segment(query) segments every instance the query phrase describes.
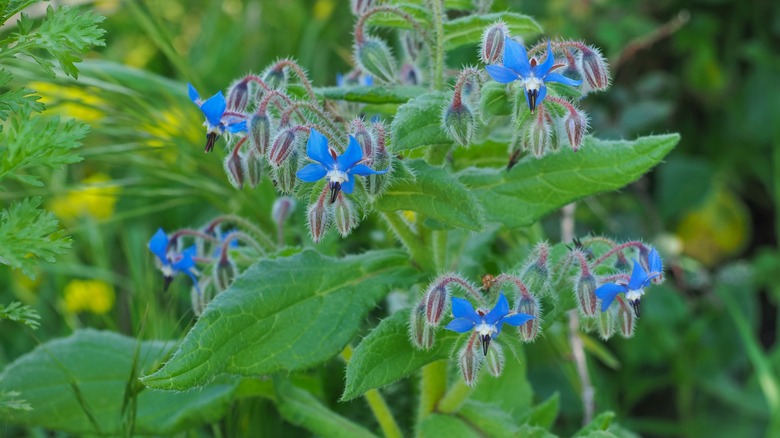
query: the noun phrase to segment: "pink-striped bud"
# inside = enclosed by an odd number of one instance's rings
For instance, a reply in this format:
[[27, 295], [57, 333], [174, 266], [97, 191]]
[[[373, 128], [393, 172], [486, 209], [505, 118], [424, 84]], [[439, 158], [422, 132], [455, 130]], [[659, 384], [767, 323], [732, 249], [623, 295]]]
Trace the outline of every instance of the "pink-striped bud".
[[600, 336], [603, 340], [607, 340], [614, 335], [616, 328], [616, 319], [617, 307], [611, 306], [605, 311], [600, 313], [598, 317], [598, 331]]
[[353, 15], [358, 16], [358, 17], [364, 14], [368, 10], [373, 7], [374, 0], [351, 0], [350, 4]]
[[[319, 243], [323, 237], [329, 225], [329, 217], [328, 212], [323, 201], [323, 197], [321, 195], [320, 200], [310, 205], [307, 216], [309, 229], [313, 243]], [[325, 188], [327, 191], [327, 186]]]
[[619, 297], [617, 299], [619, 304], [617, 312], [617, 323], [621, 336], [625, 338], [630, 338], [634, 335], [635, 321], [635, 312], [624, 300]]
[[258, 186], [262, 180], [262, 178], [265, 166], [265, 160], [264, 156], [259, 154], [256, 150], [252, 149], [246, 156], [245, 163], [247, 177], [250, 187], [254, 188]]
[[530, 294], [526, 295], [520, 294], [516, 307], [516, 312], [532, 315], [534, 318], [519, 326], [517, 330], [524, 342], [533, 342], [539, 334], [541, 319], [541, 305], [539, 301], [534, 295]]
[[361, 163], [370, 167], [372, 165], [375, 152], [375, 141], [374, 136], [361, 118], [356, 118], [351, 121], [349, 131], [353, 137], [357, 140], [360, 145], [363, 152], [363, 162]]
[[607, 89], [610, 84], [610, 73], [605, 59], [597, 48], [586, 46], [582, 51], [579, 61], [579, 67], [581, 71], [581, 76], [585, 79], [583, 83], [583, 88], [587, 91], [601, 91]]
[[268, 149], [272, 132], [271, 120], [266, 114], [254, 114], [249, 123], [249, 130], [250, 132], [249, 139], [251, 147], [257, 151], [262, 155], [265, 155]]
[[527, 264], [521, 271], [521, 277], [524, 283], [532, 293], [543, 296], [549, 292], [550, 271], [549, 268], [549, 246], [545, 241], [536, 246]]
[[357, 215], [353, 203], [340, 192], [332, 205], [334, 222], [339, 233], [344, 238], [348, 236], [358, 223]]
[[280, 224], [285, 222], [292, 214], [295, 209], [296, 205], [296, 199], [286, 196], [282, 196], [277, 198], [274, 202], [272, 208], [272, 218], [276, 224]]
[[503, 60], [504, 43], [505, 39], [509, 34], [509, 31], [505, 23], [499, 21], [486, 28], [483, 34], [480, 46], [480, 56], [484, 64], [501, 64]]
[[471, 110], [468, 106], [462, 103], [458, 97], [457, 102], [454, 102], [446, 108], [443, 114], [443, 126], [445, 130], [455, 142], [463, 146], [468, 146], [473, 138], [476, 126], [475, 119]]
[[487, 370], [491, 375], [495, 377], [499, 377], [504, 367], [505, 359], [502, 347], [498, 342], [491, 343], [486, 356], [485, 357], [485, 363]]
[[276, 89], [280, 89], [285, 87], [287, 83], [288, 77], [287, 79], [288, 74], [286, 70], [283, 66], [276, 65], [268, 67], [261, 75], [263, 81], [271, 88]]
[[238, 147], [226, 156], [223, 165], [225, 171], [232, 186], [240, 190], [243, 188], [246, 172], [247, 174], [246, 163], [246, 158], [245, 154], [238, 151]]
[[567, 137], [570, 147], [576, 152], [582, 144], [585, 133], [586, 134], [588, 127], [588, 120], [586, 114], [580, 110], [572, 107], [573, 111], [567, 111], [566, 115], [562, 120], [563, 127]]
[[227, 110], [237, 112], [243, 112], [246, 110], [249, 99], [249, 92], [248, 81], [242, 78], [241, 80], [234, 82], [229, 89], [226, 100]]
[[579, 275], [575, 283], [575, 293], [578, 303], [580, 309], [583, 314], [588, 317], [593, 317], [597, 315], [598, 308], [597, 307], [598, 300], [595, 293], [597, 286], [596, 280], [590, 272], [586, 272]]
[[355, 48], [355, 60], [363, 71], [370, 73], [373, 77], [382, 82], [389, 83], [394, 83], [396, 80], [396, 73], [397, 69], [395, 60], [390, 49], [383, 40], [372, 37], [367, 37], [362, 42], [358, 42]]
[[465, 382], [469, 386], [474, 386], [478, 377], [478, 373], [482, 363], [483, 355], [480, 347], [476, 341], [476, 332], [474, 332], [469, 339], [468, 343], [463, 347], [459, 353], [459, 360], [458, 362], [460, 370]]
[[279, 165], [273, 169], [275, 187], [283, 194], [292, 194], [299, 181], [296, 174], [299, 169], [299, 154], [296, 148], [292, 147], [290, 152], [288, 158]]
[[427, 322], [432, 325], [438, 325], [440, 322], [443, 315], [447, 312], [450, 300], [450, 297], [446, 287], [439, 284], [433, 283], [425, 294], [423, 300]]
[[536, 158], [541, 158], [549, 152], [552, 146], [551, 143], [552, 131], [550, 121], [545, 107], [541, 106], [536, 108], [536, 114], [533, 118], [526, 132], [526, 149], [530, 151]]
[[296, 142], [298, 135], [299, 127], [292, 127], [280, 132], [276, 137], [268, 152], [268, 159], [271, 165], [275, 168], [277, 168], [287, 161], [295, 150]]
[[238, 274], [237, 268], [233, 261], [228, 257], [220, 257], [218, 262], [215, 267], [213, 272], [214, 278], [214, 284], [218, 292], [223, 292], [229, 287]]
[[435, 334], [434, 327], [430, 326], [427, 322], [425, 307], [424, 302], [421, 302], [412, 308], [410, 316], [409, 334], [412, 341], [413, 346], [418, 349], [427, 350], [431, 349], [435, 340]]

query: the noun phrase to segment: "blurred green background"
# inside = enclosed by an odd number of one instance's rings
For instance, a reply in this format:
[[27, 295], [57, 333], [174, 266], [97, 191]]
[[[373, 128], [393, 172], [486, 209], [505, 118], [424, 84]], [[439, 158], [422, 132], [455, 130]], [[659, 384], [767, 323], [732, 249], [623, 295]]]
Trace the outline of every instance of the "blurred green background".
[[[656, 171], [618, 193], [601, 195], [578, 204], [577, 233], [604, 234], [626, 239], [640, 236], [659, 247], [669, 266], [668, 280], [645, 299], [642, 320], [633, 339], [587, 340], [598, 410], [615, 410], [623, 426], [647, 436], [761, 436], [772, 421], [780, 423], [780, 351], [777, 347], [780, 256], [777, 249], [780, 151], [780, 54], [780, 9], [773, 2], [710, 0], [553, 0], [545, 2], [495, 1], [494, 10], [510, 9], [535, 16], [551, 38], [576, 38], [600, 48], [612, 64], [613, 88], [583, 101], [595, 135], [608, 138], [632, 138], [640, 134], [681, 132], [681, 144]], [[73, 249], [55, 264], [43, 266], [35, 280], [0, 268], [0, 303], [18, 300], [36, 307], [44, 321], [35, 333], [4, 321], [0, 335], [0, 368], [43, 341], [67, 335], [79, 326], [108, 329], [147, 339], [178, 338], [192, 322], [187, 284], [178, 280], [166, 294], [145, 243], [158, 227], [169, 229], [200, 225], [220, 211], [240, 214], [273, 229], [269, 212], [276, 194], [268, 180], [256, 190], [235, 191], [227, 181], [217, 154], [203, 155], [202, 115], [184, 94], [187, 81], [209, 96], [246, 72], [259, 72], [278, 58], [293, 57], [307, 69], [315, 86], [334, 85], [336, 73], [350, 71], [353, 21], [348, 1], [322, 0], [294, 1], [185, 0], [103, 1], [89, 4], [105, 15], [106, 45], [81, 64], [79, 81], [43, 79], [21, 68], [14, 73], [41, 94], [50, 111], [91, 124], [81, 163], [50, 172], [50, 185], [38, 191], [74, 240]], [[539, 401], [559, 391], [563, 410], [556, 429], [573, 431], [582, 415], [576, 379], [560, 361], [569, 358], [567, 348], [542, 340], [527, 349], [529, 372]], [[476, 49], [458, 51], [447, 60], [453, 68], [476, 61]], [[301, 208], [287, 231], [289, 236], [306, 235]], [[372, 226], [369, 220], [352, 237], [358, 246], [368, 239]], [[30, 195], [30, 190], [0, 192], [3, 203]], [[552, 241], [557, 240], [557, 215], [544, 223]], [[332, 234], [321, 247], [334, 252], [338, 242]], [[271, 414], [252, 421], [280, 421]]]

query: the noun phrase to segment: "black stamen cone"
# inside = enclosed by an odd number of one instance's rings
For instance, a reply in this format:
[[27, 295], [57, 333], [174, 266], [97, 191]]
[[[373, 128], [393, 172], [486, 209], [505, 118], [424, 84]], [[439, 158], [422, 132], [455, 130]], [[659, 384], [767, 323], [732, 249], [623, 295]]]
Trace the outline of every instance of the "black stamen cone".
[[171, 284], [173, 280], [173, 276], [164, 276], [164, 292], [168, 292], [167, 291]]
[[538, 96], [538, 90], [529, 90], [526, 92], [528, 97], [529, 108], [531, 112], [535, 112], [534, 111], [536, 107], [536, 100]]
[[640, 299], [635, 299], [637, 300], [630, 300], [629, 302], [631, 305], [637, 318], [641, 317], [640, 316]]
[[486, 357], [487, 354], [489, 345], [491, 340], [491, 336], [489, 335], [481, 335], [480, 337], [482, 344], [483, 349], [483, 353]]
[[334, 203], [341, 188], [341, 183], [337, 182], [331, 182], [330, 185], [331, 194], [330, 201], [331, 204]]
[[219, 136], [215, 133], [211, 132], [206, 135], [207, 140], [204, 152], [208, 153], [212, 150]]

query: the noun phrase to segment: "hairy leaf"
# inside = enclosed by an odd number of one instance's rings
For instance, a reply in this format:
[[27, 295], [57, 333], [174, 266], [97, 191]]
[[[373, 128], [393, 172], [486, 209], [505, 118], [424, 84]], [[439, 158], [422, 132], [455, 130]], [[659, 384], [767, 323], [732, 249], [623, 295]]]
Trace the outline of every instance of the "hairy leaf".
[[[383, 12], [373, 14], [366, 23], [371, 26], [376, 26], [396, 28], [407, 29], [412, 29], [413, 27], [410, 23], [397, 14]], [[422, 6], [404, 3], [395, 7], [407, 14], [417, 22], [422, 29], [430, 29], [430, 15], [429, 10]]]
[[315, 88], [315, 93], [328, 99], [375, 104], [400, 104], [405, 102], [424, 93], [426, 88], [417, 86], [396, 86], [392, 87], [378, 86], [356, 86], [352, 87], [329, 87]]
[[538, 159], [527, 157], [510, 170], [500, 169], [466, 169], [459, 174], [459, 179], [470, 188], [480, 201], [489, 221], [500, 223], [511, 228], [530, 225], [543, 216], [575, 200], [598, 193], [618, 189], [635, 180], [660, 162], [679, 141], [679, 134], [662, 135], [641, 137], [633, 141], [609, 141], [587, 137], [582, 149], [577, 153], [567, 150]]
[[213, 300], [188, 334], [171, 360], [158, 371], [142, 379], [145, 384], [155, 388], [180, 390], [203, 385], [223, 372], [247, 375], [267, 374], [280, 370], [299, 370], [321, 363], [341, 351], [358, 330], [366, 313], [393, 287], [405, 287], [415, 281], [416, 276], [409, 266], [405, 253], [393, 250], [378, 251], [337, 259], [323, 256], [311, 249], [290, 257], [260, 261], [245, 271], [228, 289]]
[[479, 44], [486, 27], [491, 25], [498, 21], [503, 21], [509, 29], [510, 33], [514, 36], [520, 36], [529, 37], [534, 36], [542, 32], [542, 28], [534, 19], [529, 16], [510, 12], [503, 12], [483, 15], [471, 15], [451, 20], [444, 23], [445, 39], [445, 49], [450, 50], [468, 44]]
[[66, 338], [48, 342], [16, 360], [0, 374], [0, 393], [10, 390], [16, 391], [33, 409], [28, 411], [0, 411], [2, 421], [21, 425], [43, 427], [78, 434], [96, 434], [119, 435], [133, 422], [135, 434], [171, 434], [221, 417], [229, 405], [237, 381], [227, 381], [189, 392], [169, 392], [146, 389], [140, 390], [136, 384], [137, 374], [149, 371], [160, 363], [176, 343], [157, 341], [140, 341], [114, 333], [91, 330], [81, 330]]
[[451, 93], [437, 92], [423, 94], [400, 107], [391, 125], [391, 130], [393, 141], [392, 148], [396, 151], [415, 149], [423, 146], [441, 144], [452, 144], [453, 142], [442, 128], [441, 123], [442, 111], [451, 99]]

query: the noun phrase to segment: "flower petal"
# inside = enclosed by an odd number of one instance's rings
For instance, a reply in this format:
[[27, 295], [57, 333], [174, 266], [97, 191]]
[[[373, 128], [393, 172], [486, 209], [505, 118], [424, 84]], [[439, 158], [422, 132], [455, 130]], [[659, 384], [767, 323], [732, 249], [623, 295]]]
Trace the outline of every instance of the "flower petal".
[[197, 253], [197, 249], [195, 245], [189, 247], [182, 251], [178, 260], [172, 264], [173, 269], [177, 271], [186, 272], [190, 271], [191, 269], [195, 267], [195, 263], [194, 258]]
[[201, 110], [204, 114], [209, 124], [215, 126], [220, 126], [222, 116], [226, 108], [226, 101], [221, 91], [220, 91], [204, 102], [201, 106]]
[[188, 83], [188, 95], [192, 102], [196, 103], [197, 105], [200, 100], [200, 97], [198, 92], [197, 91], [192, 85], [193, 84]]
[[460, 333], [464, 333], [469, 331], [473, 329], [475, 325], [473, 321], [463, 318], [456, 318], [449, 323], [445, 328], [445, 329], [453, 331]]
[[386, 173], [389, 169], [379, 170], [374, 170], [367, 166], [362, 164], [358, 164], [353, 167], [348, 173], [352, 175], [357, 175], [364, 176], [374, 174], [382, 174]]
[[169, 240], [166, 234], [162, 228], [159, 228], [153, 236], [148, 243], [148, 247], [153, 254], [158, 257], [158, 258], [163, 264], [167, 263], [167, 248]]
[[506, 315], [508, 314], [509, 310], [509, 305], [505, 296], [502, 291], [495, 306], [484, 318], [486, 323], [494, 325]]
[[350, 194], [354, 191], [355, 181], [354, 177], [348, 175], [348, 179], [341, 184], [341, 191], [345, 194]]
[[628, 284], [628, 290], [638, 290], [644, 287], [644, 286], [649, 279], [649, 277], [647, 273], [637, 260], [634, 260], [634, 266], [631, 278]]
[[541, 104], [546, 96], [547, 88], [543, 83], [540, 87], [536, 100], [536, 104], [537, 106]]
[[464, 318], [471, 321], [475, 324], [481, 323], [481, 318], [474, 309], [472, 304], [468, 300], [460, 298], [454, 297], [452, 299], [452, 311], [453, 315], [457, 318]]
[[323, 165], [326, 170], [330, 170], [334, 168], [335, 162], [329, 151], [327, 138], [316, 130], [312, 128], [310, 134], [307, 144], [307, 156]]
[[346, 151], [338, 157], [337, 161], [338, 169], [348, 172], [353, 167], [360, 161], [363, 159], [363, 152], [360, 145], [353, 135], [349, 135], [349, 144]]
[[548, 39], [547, 54], [546, 58], [543, 64], [538, 64], [532, 68], [533, 75], [538, 78], [542, 78], [548, 74], [554, 63], [554, 57], [553, 53], [551, 49], [551, 44]]
[[319, 163], [310, 163], [299, 170], [296, 174], [298, 178], [305, 182], [314, 182], [323, 178], [327, 174], [327, 170]]
[[519, 326], [535, 318], [534, 316], [528, 314], [522, 313], [519, 313], [504, 317], [500, 322], [514, 326]]
[[606, 311], [615, 298], [619, 293], [624, 293], [628, 290], [626, 286], [610, 283], [608, 283], [603, 285], [596, 289], [595, 294], [601, 300], [602, 304], [601, 310], [602, 312]]
[[529, 77], [532, 73], [526, 50], [525, 49], [522, 44], [507, 36], [504, 43], [503, 63], [504, 67], [514, 70], [516, 73], [525, 78]]
[[648, 261], [650, 273], [662, 273], [663, 268], [661, 259], [659, 254], [655, 248], [653, 248], [650, 253], [648, 257]]
[[229, 132], [234, 133], [243, 132], [247, 131], [247, 123], [246, 121], [242, 121], [240, 122], [232, 123], [227, 125], [226, 128]]
[[519, 75], [514, 71], [499, 65], [487, 65], [486, 70], [491, 77], [496, 81], [500, 83], [509, 83], [519, 79]]
[[547, 73], [544, 78], [544, 82], [556, 82], [561, 83], [565, 85], [572, 86], [577, 86], [581, 85], [582, 81], [578, 80], [570, 79], [558, 73]]

